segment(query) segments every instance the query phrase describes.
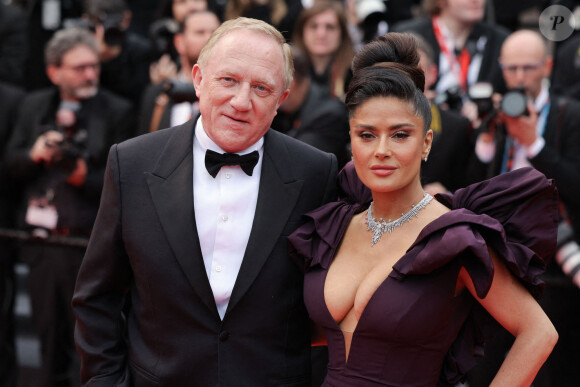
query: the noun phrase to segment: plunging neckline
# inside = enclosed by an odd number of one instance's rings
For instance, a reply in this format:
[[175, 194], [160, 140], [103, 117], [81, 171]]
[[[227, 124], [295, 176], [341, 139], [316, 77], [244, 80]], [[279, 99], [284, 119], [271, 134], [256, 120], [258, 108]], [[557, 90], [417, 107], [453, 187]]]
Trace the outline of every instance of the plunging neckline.
[[[361, 313], [360, 318], [357, 319], [357, 323], [353, 331], [348, 355], [344, 358], [345, 366], [348, 366], [350, 355], [358, 328], [363, 320], [369, 305], [374, 299], [377, 293], [386, 283], [389, 278], [393, 277], [393, 273], [396, 269], [396, 267], [401, 266], [403, 261], [407, 258], [408, 260], [409, 253], [421, 240], [434, 231], [437, 230], [437, 226], [433, 226], [433, 224], [438, 222], [442, 217], [444, 218], [449, 214], [453, 212], [453, 209], [442, 214], [438, 217], [427, 223], [421, 230], [416, 238], [403, 255], [396, 260], [391, 267], [390, 271], [368, 299], [367, 303]], [[339, 324], [332, 315], [328, 307], [325, 291], [327, 278], [330, 268], [339, 249], [338, 247], [333, 253], [333, 257], [329, 267], [325, 271], [322, 283], [322, 297], [326, 313], [338, 331], [340, 331], [343, 343], [343, 347], [346, 356], [346, 342], [344, 333]], [[343, 237], [348, 227], [344, 228]]]

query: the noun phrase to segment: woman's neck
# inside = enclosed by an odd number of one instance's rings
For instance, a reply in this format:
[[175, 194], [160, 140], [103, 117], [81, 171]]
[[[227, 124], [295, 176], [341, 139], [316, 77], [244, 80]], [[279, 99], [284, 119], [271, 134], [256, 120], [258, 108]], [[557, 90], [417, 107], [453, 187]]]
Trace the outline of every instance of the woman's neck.
[[326, 56], [312, 56], [311, 58], [311, 62], [314, 70], [317, 75], [323, 75], [332, 60], [332, 56], [328, 55], [324, 55]]
[[443, 23], [450, 33], [455, 48], [460, 50], [464, 48], [466, 43], [467, 39], [471, 33], [474, 27], [475, 23], [468, 23], [462, 22], [443, 13], [440, 16], [440, 21]]
[[420, 185], [411, 189], [387, 193], [377, 193], [373, 192], [373, 217], [378, 220], [378, 219], [382, 218], [386, 221], [397, 219], [412, 209], [412, 207], [421, 201], [425, 193], [422, 187]]

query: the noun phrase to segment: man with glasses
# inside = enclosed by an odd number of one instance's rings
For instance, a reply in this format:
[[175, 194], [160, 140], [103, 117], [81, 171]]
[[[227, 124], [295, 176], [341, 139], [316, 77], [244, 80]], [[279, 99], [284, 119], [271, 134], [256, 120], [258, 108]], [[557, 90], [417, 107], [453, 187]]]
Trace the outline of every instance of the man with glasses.
[[[563, 97], [552, 92], [547, 81], [551, 75], [553, 60], [541, 35], [531, 30], [520, 30], [511, 34], [503, 44], [499, 60], [505, 82], [509, 89], [520, 89], [528, 101], [522, 115], [510, 116], [504, 106], [486, 128], [481, 128], [476, 143], [477, 162], [481, 179], [526, 166], [535, 168], [555, 181], [562, 204], [561, 209], [562, 222], [569, 224], [576, 230], [576, 241], [580, 233], [580, 137], [580, 103], [567, 97]], [[577, 366], [580, 362], [580, 352], [576, 349], [580, 339], [580, 291], [564, 273], [554, 259], [549, 264], [545, 277], [546, 291], [540, 303], [558, 331], [561, 338], [535, 381], [533, 386], [577, 386], [580, 380], [580, 373]], [[478, 374], [469, 386], [489, 385], [490, 380]], [[498, 353], [497, 357], [503, 357], [504, 353]], [[486, 356], [487, 361], [494, 360]]]
[[[110, 146], [127, 138], [134, 131], [132, 107], [129, 102], [99, 87], [100, 66], [97, 46], [91, 33], [82, 29], [73, 28], [58, 31], [48, 43], [45, 51], [46, 72], [54, 87], [29, 93], [22, 102], [13, 133], [7, 148], [4, 166], [23, 193], [21, 203], [17, 203], [19, 226], [46, 242], [23, 244], [18, 257], [29, 266], [29, 289], [34, 320], [41, 343], [42, 365], [40, 376], [33, 384], [40, 386], [65, 386], [78, 381], [78, 364], [73, 343], [74, 319], [70, 305], [77, 273], [84, 253], [83, 238], [88, 238], [97, 212], [107, 156]], [[47, 243], [57, 239], [61, 244]]]

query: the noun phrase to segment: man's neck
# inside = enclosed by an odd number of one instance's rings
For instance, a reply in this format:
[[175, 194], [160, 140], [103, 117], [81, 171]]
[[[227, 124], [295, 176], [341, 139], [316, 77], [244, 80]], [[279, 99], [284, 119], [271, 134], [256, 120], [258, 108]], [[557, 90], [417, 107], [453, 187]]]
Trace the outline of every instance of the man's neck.
[[450, 34], [454, 44], [454, 48], [460, 50], [464, 48], [466, 43], [467, 39], [471, 33], [474, 27], [475, 23], [464, 23], [457, 20], [445, 14], [440, 14], [440, 20], [445, 26], [448, 30]]

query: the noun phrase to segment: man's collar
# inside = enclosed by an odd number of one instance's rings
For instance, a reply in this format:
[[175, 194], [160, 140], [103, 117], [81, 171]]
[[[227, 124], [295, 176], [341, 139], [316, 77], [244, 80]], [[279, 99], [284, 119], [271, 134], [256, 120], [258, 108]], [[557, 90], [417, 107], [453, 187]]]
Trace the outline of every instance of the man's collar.
[[[222, 153], [226, 153], [226, 151], [224, 150], [211, 139], [207, 134], [203, 126], [202, 119], [201, 115], [199, 115], [195, 127], [195, 136], [204, 152], [209, 149], [215, 152]], [[264, 138], [262, 137], [255, 143], [249, 147], [241, 151], [235, 153], [242, 155], [249, 153], [253, 151], [262, 149], [264, 144]]]

